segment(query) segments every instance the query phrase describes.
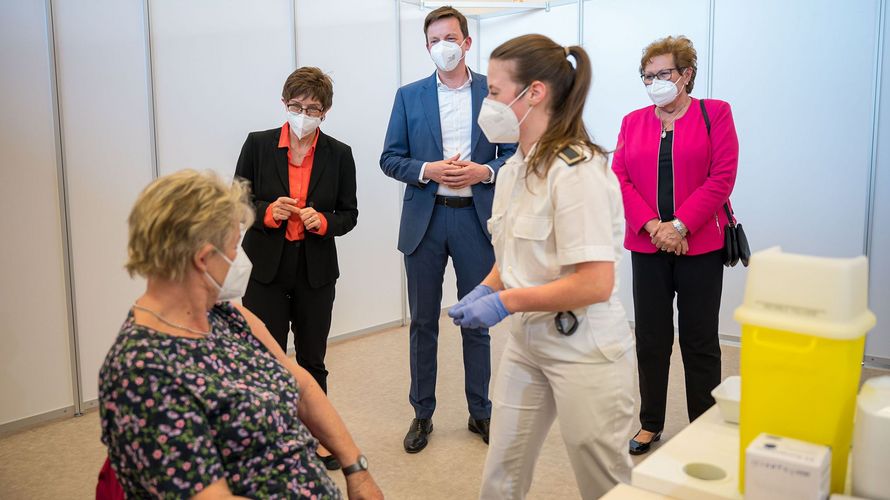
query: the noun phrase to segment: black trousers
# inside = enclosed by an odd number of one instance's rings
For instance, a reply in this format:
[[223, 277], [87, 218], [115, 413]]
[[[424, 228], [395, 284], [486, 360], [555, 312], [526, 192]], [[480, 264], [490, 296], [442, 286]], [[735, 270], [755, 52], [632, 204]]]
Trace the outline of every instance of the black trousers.
[[697, 256], [677, 256], [673, 253], [659, 252], [652, 254], [632, 252], [635, 329], [641, 399], [640, 421], [643, 429], [654, 432], [662, 430], [664, 426], [670, 360], [674, 340], [673, 301], [676, 294], [678, 312], [679, 340], [685, 375], [686, 399], [689, 420], [693, 421], [715, 403], [710, 393], [721, 381], [721, 353], [718, 335], [719, 312], [722, 291], [723, 269], [721, 250]]
[[327, 392], [325, 360], [327, 341], [330, 329], [332, 309], [335, 296], [335, 281], [317, 288], [311, 287], [308, 282], [306, 257], [302, 245], [295, 242], [287, 242], [274, 280], [268, 284], [261, 283], [251, 278], [242, 303], [263, 321], [283, 350], [287, 351], [287, 339], [289, 330], [293, 330], [296, 361], [314, 377], [323, 390]]

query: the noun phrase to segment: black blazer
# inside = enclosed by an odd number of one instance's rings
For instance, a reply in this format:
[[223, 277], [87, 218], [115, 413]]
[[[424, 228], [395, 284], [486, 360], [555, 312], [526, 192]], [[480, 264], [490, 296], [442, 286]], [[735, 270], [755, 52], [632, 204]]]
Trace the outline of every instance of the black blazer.
[[[308, 283], [316, 288], [329, 283], [340, 277], [334, 237], [344, 235], [356, 226], [358, 218], [355, 163], [350, 147], [319, 131], [307, 195], [307, 203], [325, 216], [328, 224], [326, 235], [322, 236], [306, 231], [303, 245], [307, 260]], [[234, 175], [249, 182], [251, 189], [251, 200], [256, 212], [256, 219], [245, 235], [242, 245], [253, 266], [251, 277], [264, 284], [270, 283], [276, 276], [285, 242], [286, 223], [277, 228], [269, 228], [264, 225], [263, 220], [267, 207], [279, 197], [289, 195], [287, 148], [278, 148], [281, 127], [274, 129], [250, 133], [244, 143]]]

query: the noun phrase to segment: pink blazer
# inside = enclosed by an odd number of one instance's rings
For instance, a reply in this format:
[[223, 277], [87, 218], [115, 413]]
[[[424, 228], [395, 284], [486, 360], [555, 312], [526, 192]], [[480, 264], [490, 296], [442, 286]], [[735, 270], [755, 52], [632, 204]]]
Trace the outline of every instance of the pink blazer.
[[[738, 159], [738, 141], [729, 103], [709, 99], [705, 101], [711, 127], [709, 136], [698, 99], [693, 98], [686, 114], [674, 123], [673, 146], [674, 215], [688, 227], [689, 255], [703, 254], [722, 248], [727, 217], [721, 205], [728, 201], [736, 178]], [[612, 167], [621, 184], [626, 222], [625, 248], [634, 252], [653, 253], [657, 251], [644, 229], [646, 222], [659, 216], [657, 208], [658, 169], [661, 123], [654, 111], [653, 105], [632, 112], [624, 117], [619, 134]]]

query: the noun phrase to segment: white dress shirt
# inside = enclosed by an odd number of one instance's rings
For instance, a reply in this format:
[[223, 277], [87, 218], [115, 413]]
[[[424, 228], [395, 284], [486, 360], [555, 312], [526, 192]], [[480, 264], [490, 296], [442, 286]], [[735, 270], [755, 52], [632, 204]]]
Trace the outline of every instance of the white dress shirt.
[[[437, 71], [436, 78], [443, 152], [444, 159], [459, 155], [459, 160], [470, 160], [471, 154], [472, 132], [472, 74], [468, 69], [468, 80], [458, 88], [452, 89], [442, 82]], [[470, 186], [456, 190], [440, 184], [437, 190], [437, 195], [447, 196], [472, 197], [472, 191]], [[429, 180], [424, 179], [425, 168], [428, 163], [424, 163], [420, 172], [420, 181], [427, 184]], [[491, 172], [491, 177], [485, 183], [494, 182], [494, 170], [488, 167]]]

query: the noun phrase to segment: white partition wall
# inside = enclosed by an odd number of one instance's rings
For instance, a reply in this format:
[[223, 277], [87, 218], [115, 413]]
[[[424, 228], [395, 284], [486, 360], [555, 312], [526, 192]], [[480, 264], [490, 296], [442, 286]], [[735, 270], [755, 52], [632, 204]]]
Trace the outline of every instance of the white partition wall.
[[138, 194], [152, 179], [152, 152], [143, 9], [143, 2], [53, 0], [62, 123], [62, 139], [68, 188], [72, 261], [83, 401], [94, 401], [98, 395], [98, 371], [127, 314], [127, 310], [144, 288], [144, 281], [130, 279], [123, 267], [127, 257], [127, 216]]
[[[842, 2], [833, 0], [802, 2], [774, 2], [767, 0], [740, 2], [717, 2], [715, 14], [714, 69], [713, 95], [731, 103], [740, 143], [740, 164], [733, 198], [735, 213], [746, 229], [753, 251], [780, 244], [785, 251], [832, 257], [848, 257], [862, 254], [871, 144], [872, 95], [877, 1]], [[744, 272], [740, 268], [727, 271], [721, 315], [721, 332], [736, 333], [738, 328], [731, 315], [743, 297]]]
[[[807, 1], [805, 9], [798, 3], [757, 0], [744, 3], [718, 2], [715, 15], [714, 94], [732, 103], [740, 140], [740, 164], [734, 204], [740, 220], [748, 223], [754, 250], [778, 244], [786, 251], [828, 256], [852, 256], [862, 254], [872, 130], [871, 126], [876, 1], [839, 2], [832, 0]], [[816, 236], [814, 224], [830, 229], [830, 237]], [[770, 58], [778, 46], [786, 56]], [[787, 30], [789, 19], [794, 19], [798, 29]]]
[[318, 66], [334, 80], [333, 105], [321, 127], [326, 133], [351, 146], [356, 163], [357, 193], [359, 212], [358, 225], [350, 233], [337, 239], [338, 256], [341, 275], [337, 285], [331, 336], [387, 325], [399, 325], [402, 318], [400, 271], [401, 254], [396, 249], [400, 203], [397, 183], [383, 174], [379, 166], [379, 160], [392, 102], [397, 86], [397, 14], [392, 0], [346, 1], [335, 17], [330, 15], [330, 4], [319, 2], [299, 2], [297, 10], [297, 61], [300, 66]]
[[[430, 76], [436, 68], [425, 47], [426, 42], [423, 31], [423, 25], [425, 17], [433, 9], [423, 8], [410, 2], [402, 1], [400, 8], [400, 20], [399, 25], [401, 42], [398, 53], [400, 57], [400, 79], [402, 85]], [[478, 71], [478, 66], [470, 65], [472, 69]], [[389, 102], [390, 106], [394, 99], [390, 98]], [[471, 30], [470, 36], [475, 35]]]
[[0, 336], [3, 347], [0, 354], [0, 425], [62, 409], [71, 409], [73, 400], [63, 257], [63, 236], [57, 172], [56, 133], [54, 122], [50, 51], [44, 2], [0, 2], [0, 110], [0, 149], [3, 153], [0, 169], [0, 233], [4, 235], [4, 243], [0, 248]]
[[[626, 2], [619, 0], [595, 0], [586, 2], [584, 30], [584, 47], [590, 55], [593, 66], [593, 83], [584, 114], [586, 125], [595, 142], [610, 151], [614, 151], [622, 117], [632, 111], [652, 104], [639, 77], [639, 65], [643, 50], [649, 43], [669, 35], [684, 35], [690, 39], [696, 48], [698, 60], [698, 70], [692, 95], [699, 98], [706, 97], [710, 73], [708, 53], [709, 0], [688, 0], [667, 3], [656, 0]], [[630, 252], [626, 251], [619, 265], [619, 295], [630, 319], [634, 318], [631, 259]]]
[[232, 177], [240, 151], [248, 132], [279, 127], [287, 119], [280, 100], [282, 84], [293, 68], [293, 21], [291, 0], [267, 0], [260, 2], [245, 0], [196, 0], [185, 2], [174, 0], [151, 0], [151, 26], [154, 72], [158, 151], [161, 175], [185, 168], [213, 169], [226, 178]]
[[510, 39], [520, 35], [534, 33], [546, 35], [561, 45], [578, 45], [578, 7], [574, 3], [553, 7], [549, 10], [534, 10], [496, 17], [483, 18], [481, 22], [481, 68], [483, 72], [487, 71], [489, 57], [493, 49]]
[[[334, 106], [321, 128], [352, 147], [358, 172], [359, 226], [339, 241], [340, 276], [331, 337], [399, 324], [403, 313], [401, 255], [396, 249], [402, 186], [380, 172], [379, 157], [396, 87], [431, 75], [435, 68], [425, 49], [421, 23], [429, 11], [416, 0], [270, 0], [116, 1], [37, 0], [0, 3], [0, 210], [4, 211], [0, 231], [7, 238], [0, 254], [0, 433], [81, 408], [95, 401], [97, 371], [133, 299], [141, 293], [143, 281], [130, 279], [122, 269], [126, 256], [126, 218], [135, 197], [156, 173], [166, 174], [184, 168], [211, 169], [230, 179], [247, 132], [278, 127], [286, 120], [279, 97], [284, 80], [297, 64], [318, 66], [331, 75], [335, 85]], [[644, 45], [667, 34], [690, 36], [699, 52], [699, 70], [693, 96], [726, 100], [732, 105], [741, 146], [739, 172], [732, 202], [755, 251], [778, 244], [790, 252], [827, 256], [870, 255], [870, 304], [879, 319], [866, 344], [867, 361], [890, 364], [890, 171], [890, 20], [886, 15], [888, 0], [747, 1], [677, 0], [669, 5], [655, 0], [586, 0], [581, 24], [579, 5], [558, 0], [542, 9], [504, 16], [455, 1], [468, 15], [474, 45], [467, 57], [470, 68], [485, 74], [489, 52], [508, 38], [531, 32], [546, 34], [565, 46], [582, 42], [592, 57], [594, 82], [584, 117], [596, 143], [614, 149], [622, 115], [650, 103], [638, 78], [639, 58]], [[725, 273], [720, 332], [731, 337], [739, 334], [732, 313], [742, 300], [746, 270], [739, 266]], [[627, 257], [620, 267], [622, 300], [633, 317], [630, 263]], [[455, 276], [449, 265], [443, 289], [443, 306], [456, 301]]]
[[866, 347], [867, 357], [880, 358], [882, 363], [890, 365], [890, 231], [886, 230], [890, 227], [890, 18], [887, 14], [887, 0], [884, 1], [883, 49], [880, 80], [881, 86], [878, 94], [880, 101], [878, 119], [875, 180], [873, 196], [874, 202], [871, 228], [870, 269], [870, 308], [877, 315], [878, 323], [867, 340]]

